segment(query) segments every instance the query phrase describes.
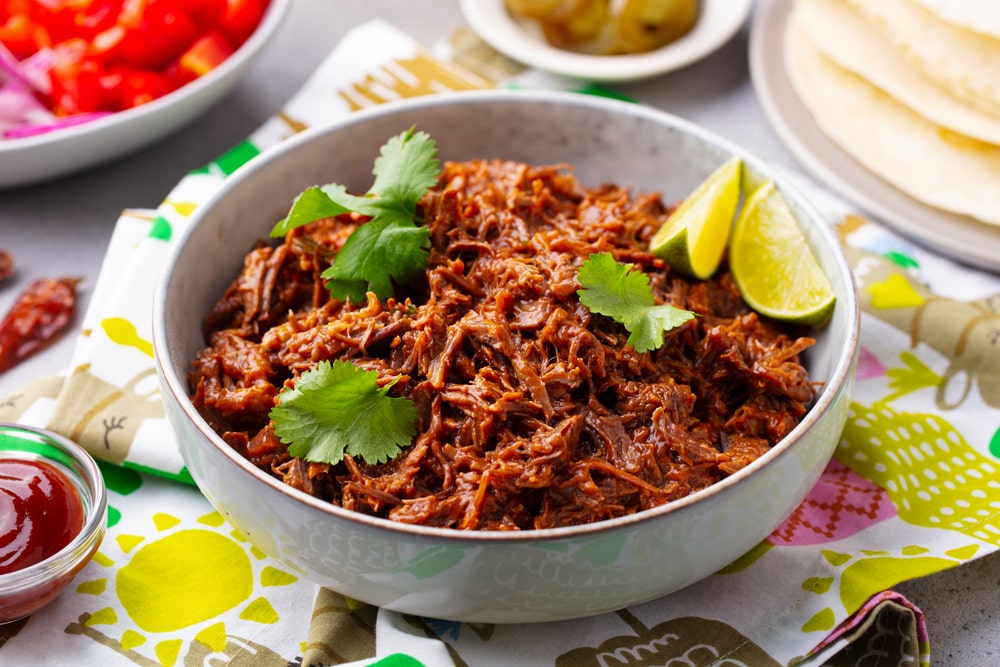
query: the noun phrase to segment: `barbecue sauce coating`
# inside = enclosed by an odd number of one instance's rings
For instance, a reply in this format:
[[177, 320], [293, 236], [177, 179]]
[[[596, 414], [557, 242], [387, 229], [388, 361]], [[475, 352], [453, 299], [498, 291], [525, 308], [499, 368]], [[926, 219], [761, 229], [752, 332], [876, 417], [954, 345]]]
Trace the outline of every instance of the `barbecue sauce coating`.
[[[678, 499], [729, 476], [765, 453], [801, 420], [816, 391], [798, 357], [813, 342], [752, 313], [742, 300], [725, 266], [709, 281], [695, 281], [678, 274], [648, 252], [646, 244], [670, 212], [658, 195], [636, 195], [614, 184], [586, 190], [565, 165], [537, 166], [501, 161], [446, 163], [437, 186], [421, 199], [419, 211], [433, 243], [425, 279], [397, 290], [396, 298], [353, 305], [330, 298], [319, 277], [360, 219], [351, 213], [294, 230], [276, 247], [261, 245], [246, 255], [244, 269], [204, 321], [208, 346], [196, 357], [190, 379], [195, 405], [220, 435], [251, 462], [298, 489], [349, 509], [402, 522], [463, 529], [516, 530], [583, 524], [637, 512]], [[421, 419], [412, 445], [387, 464], [371, 465], [349, 457], [337, 465], [310, 463], [290, 456], [267, 419], [281, 386], [322, 360], [349, 359], [362, 369], [378, 371], [381, 385], [399, 377], [390, 393], [413, 400]], [[698, 317], [667, 333], [662, 348], [639, 354], [625, 342], [629, 333], [613, 320], [590, 312], [578, 299], [577, 269], [592, 254], [604, 251], [647, 272], [657, 301], [697, 312]]]

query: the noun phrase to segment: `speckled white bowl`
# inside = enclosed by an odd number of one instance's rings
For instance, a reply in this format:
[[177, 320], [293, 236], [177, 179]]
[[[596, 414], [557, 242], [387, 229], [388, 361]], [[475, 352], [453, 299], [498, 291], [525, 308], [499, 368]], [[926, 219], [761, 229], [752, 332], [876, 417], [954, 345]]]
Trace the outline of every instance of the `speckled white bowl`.
[[[327, 127], [313, 129], [254, 159], [227, 180], [221, 191], [201, 208], [178, 243], [161, 279], [154, 306], [154, 343], [168, 415], [186, 464], [202, 491], [226, 518], [262, 550], [313, 581], [357, 599], [406, 613], [475, 622], [529, 622], [567, 619], [614, 610], [667, 594], [716, 572], [764, 539], [804, 498], [833, 454], [846, 418], [857, 354], [859, 317], [854, 284], [835, 235], [806, 200], [766, 164], [737, 147], [688, 122], [639, 105], [576, 94], [494, 90], [426, 97], [358, 112]], [[805, 421], [764, 457], [713, 487], [652, 511], [585, 526], [520, 532], [465, 532], [399, 524], [347, 511], [300, 493], [261, 472], [229, 447], [207, 425], [189, 401], [186, 374], [202, 341], [201, 320], [240, 269], [244, 253], [270, 229], [299, 191], [317, 183], [338, 182], [363, 191], [370, 184], [372, 159], [387, 138], [413, 125], [436, 138], [442, 159], [500, 157], [537, 163], [571, 162], [585, 185], [611, 180], [644, 191], [662, 191], [668, 200], [682, 197], [731, 154], [742, 155], [750, 181], [773, 177], [787, 196], [838, 296], [830, 325], [815, 332], [818, 342], [805, 356], [812, 378], [825, 383]]]

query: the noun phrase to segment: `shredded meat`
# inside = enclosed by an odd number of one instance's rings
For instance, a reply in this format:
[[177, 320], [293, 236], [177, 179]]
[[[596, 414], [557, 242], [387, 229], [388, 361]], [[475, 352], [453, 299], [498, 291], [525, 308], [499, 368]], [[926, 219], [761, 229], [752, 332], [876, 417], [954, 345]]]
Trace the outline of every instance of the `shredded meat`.
[[[706, 487], [747, 466], [787, 434], [804, 416], [816, 390], [798, 356], [814, 341], [758, 316], [744, 304], [725, 265], [710, 281], [685, 279], [647, 251], [648, 240], [670, 212], [658, 195], [635, 195], [616, 184], [584, 189], [567, 166], [536, 166], [495, 160], [445, 164], [439, 184], [420, 200], [419, 211], [433, 244], [424, 280], [397, 289], [397, 297], [383, 302], [371, 295], [360, 305], [329, 298], [320, 276], [353, 229], [366, 220], [350, 213], [291, 231], [280, 246], [260, 245], [247, 255], [244, 269], [205, 320], [207, 345], [194, 362], [191, 381], [194, 404], [228, 443], [261, 468], [309, 494], [350, 509], [403, 522], [464, 529], [529, 529], [588, 523], [658, 506]], [[267, 418], [281, 387], [322, 360], [347, 359], [393, 384], [391, 395], [409, 397], [419, 409], [419, 428], [411, 446], [389, 463], [373, 465], [348, 457], [337, 465], [309, 463], [289, 455]], [[667, 333], [662, 348], [640, 354], [625, 343], [628, 332], [610, 318], [592, 314], [577, 298], [579, 266], [592, 254], [604, 251], [647, 272], [657, 301], [697, 312], [698, 317]]]

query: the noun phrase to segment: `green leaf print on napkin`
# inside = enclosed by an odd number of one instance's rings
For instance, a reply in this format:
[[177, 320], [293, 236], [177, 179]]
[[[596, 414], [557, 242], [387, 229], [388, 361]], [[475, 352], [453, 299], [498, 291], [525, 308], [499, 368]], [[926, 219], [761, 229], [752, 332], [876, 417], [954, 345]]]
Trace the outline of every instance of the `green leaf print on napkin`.
[[890, 378], [889, 387], [894, 391], [879, 402], [888, 403], [907, 394], [926, 388], [931, 388], [940, 386], [942, 382], [941, 376], [934, 372], [915, 355], [909, 352], [902, 352], [899, 359], [904, 363], [904, 368], [891, 368], [886, 370], [886, 375]]

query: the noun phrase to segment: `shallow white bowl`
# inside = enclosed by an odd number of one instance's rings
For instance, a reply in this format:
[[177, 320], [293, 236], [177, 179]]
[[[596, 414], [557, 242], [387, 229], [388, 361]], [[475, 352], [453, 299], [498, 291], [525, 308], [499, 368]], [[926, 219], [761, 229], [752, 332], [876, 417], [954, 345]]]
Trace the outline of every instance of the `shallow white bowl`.
[[660, 48], [644, 53], [613, 55], [595, 55], [575, 52], [549, 45], [536, 21], [514, 16], [508, 11], [504, 0], [460, 0], [463, 14], [472, 29], [493, 48], [514, 60], [537, 69], [576, 79], [599, 82], [629, 82], [661, 75], [686, 66], [708, 55], [723, 45], [744, 25], [752, 7], [752, 0], [701, 0], [700, 16], [693, 29], [680, 38]]
[[[803, 499], [832, 455], [846, 418], [858, 346], [858, 306], [852, 277], [834, 234], [818, 214], [780, 175], [736, 146], [678, 118], [642, 106], [577, 94], [516, 91], [487, 91], [425, 97], [360, 111], [330, 126], [309, 130], [251, 161], [229, 178], [219, 193], [200, 208], [165, 267], [154, 303], [154, 346], [166, 409], [187, 467], [205, 495], [226, 518], [262, 550], [313, 581], [357, 599], [407, 613], [477, 622], [522, 622], [556, 620], [596, 614], [662, 596], [709, 575], [737, 558], [767, 536]], [[765, 456], [717, 485], [665, 506], [626, 517], [583, 526], [519, 532], [470, 532], [399, 524], [349, 511], [298, 492], [255, 468], [211, 430], [188, 399], [187, 371], [203, 343], [201, 321], [241, 268], [244, 253], [267, 232], [297, 194], [310, 185], [335, 181], [362, 192], [370, 183], [372, 161], [385, 139], [414, 125], [436, 139], [442, 160], [499, 157], [536, 163], [572, 163], [584, 185], [613, 181], [645, 191], [662, 191], [668, 201], [682, 197], [731, 154], [742, 155], [750, 181], [774, 177], [788, 198], [839, 298], [830, 325], [814, 332], [818, 341], [805, 358], [813, 379], [825, 383], [805, 421]]]
[[207, 110], [234, 88], [240, 78], [270, 42], [290, 9], [292, 0], [270, 0], [268, 8], [257, 29], [232, 56], [207, 74], [150, 103], [78, 125], [64, 128], [40, 135], [0, 141], [0, 188], [29, 184], [58, 177], [111, 160], [150, 144], [183, 126]]

